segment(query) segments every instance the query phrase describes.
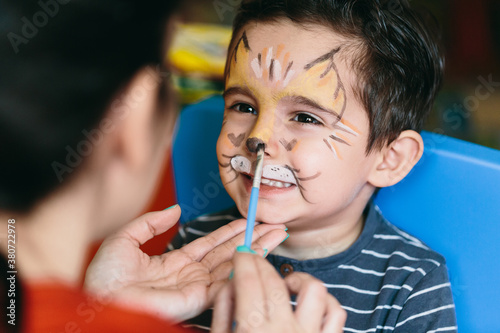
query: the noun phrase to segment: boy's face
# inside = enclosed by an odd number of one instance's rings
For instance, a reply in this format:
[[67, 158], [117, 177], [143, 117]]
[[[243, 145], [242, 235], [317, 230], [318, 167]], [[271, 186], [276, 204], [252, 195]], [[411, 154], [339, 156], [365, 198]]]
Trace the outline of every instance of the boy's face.
[[265, 146], [264, 166], [256, 220], [268, 223], [289, 223], [289, 227], [305, 229], [326, 227], [333, 222], [356, 218], [351, 207], [357, 206], [357, 211], [363, 208], [374, 188], [367, 183], [370, 171], [374, 166], [376, 153], [366, 156], [365, 152], [369, 130], [369, 122], [365, 111], [356, 99], [352, 91], [356, 78], [349, 66], [353, 52], [347, 49], [345, 40], [326, 28], [320, 26], [302, 27], [286, 21], [272, 24], [252, 23], [244, 27], [229, 53], [225, 92], [225, 111], [222, 129], [217, 144], [217, 153], [222, 181], [226, 189], [237, 205], [241, 213], [246, 217], [253, 177], [256, 154], [247, 148], [252, 142], [263, 142]]

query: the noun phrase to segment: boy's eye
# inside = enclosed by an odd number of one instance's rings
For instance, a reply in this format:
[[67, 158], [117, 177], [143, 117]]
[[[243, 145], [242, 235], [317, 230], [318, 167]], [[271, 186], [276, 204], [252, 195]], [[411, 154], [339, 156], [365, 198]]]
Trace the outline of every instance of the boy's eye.
[[302, 113], [297, 114], [292, 120], [295, 121], [302, 123], [314, 124], [321, 125], [319, 124], [323, 124], [314, 117], [308, 114]]
[[236, 103], [232, 108], [237, 111], [240, 112], [245, 113], [249, 113], [255, 115], [257, 114], [257, 110], [253, 107], [250, 105], [243, 103]]

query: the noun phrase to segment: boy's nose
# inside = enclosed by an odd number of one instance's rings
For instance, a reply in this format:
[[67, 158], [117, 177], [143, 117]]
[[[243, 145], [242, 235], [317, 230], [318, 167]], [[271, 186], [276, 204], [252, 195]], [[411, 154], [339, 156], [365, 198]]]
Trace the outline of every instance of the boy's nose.
[[264, 146], [264, 150], [266, 147], [266, 143], [262, 140], [256, 137], [249, 137], [246, 141], [246, 146], [249, 152], [254, 153], [256, 153], [258, 149], [259, 145], [260, 145]]
[[264, 145], [266, 155], [268, 155], [275, 149], [275, 145], [276, 127], [276, 116], [273, 110], [267, 110], [263, 108], [260, 113], [246, 141], [246, 147], [250, 153], [256, 153], [259, 145]]

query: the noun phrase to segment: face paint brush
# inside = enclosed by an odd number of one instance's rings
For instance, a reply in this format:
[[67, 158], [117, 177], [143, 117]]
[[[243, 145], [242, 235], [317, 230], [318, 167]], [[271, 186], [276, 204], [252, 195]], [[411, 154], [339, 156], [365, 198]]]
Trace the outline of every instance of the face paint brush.
[[246, 227], [245, 236], [244, 246], [249, 250], [251, 249], [252, 237], [254, 227], [260, 186], [262, 174], [263, 167], [264, 151], [264, 144], [259, 144], [257, 148], [257, 159], [255, 169], [253, 182], [251, 191], [248, 211], [247, 218], [247, 223]]

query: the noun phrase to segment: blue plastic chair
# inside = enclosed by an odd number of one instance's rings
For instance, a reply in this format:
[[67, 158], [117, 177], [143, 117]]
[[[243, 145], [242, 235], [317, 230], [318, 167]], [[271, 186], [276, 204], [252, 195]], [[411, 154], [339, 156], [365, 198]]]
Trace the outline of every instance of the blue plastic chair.
[[[419, 238], [444, 256], [447, 260], [457, 313], [459, 332], [496, 333], [500, 332], [500, 226], [500, 151], [433, 133], [422, 132], [426, 150], [421, 160], [405, 179], [393, 187], [381, 189], [375, 200], [387, 219], [402, 229]], [[183, 211], [181, 221], [185, 222], [199, 215], [229, 207], [233, 203], [221, 184], [215, 150], [216, 141], [221, 127], [224, 105], [223, 99], [218, 95], [184, 109], [181, 114], [173, 149], [173, 165], [177, 199]]]
[[456, 307], [459, 332], [476, 332], [487, 333], [500, 332], [500, 223], [500, 151], [441, 135], [424, 132], [422, 136], [425, 144], [424, 156], [406, 178], [393, 187], [385, 188], [380, 191], [375, 201], [387, 219], [402, 229], [419, 238], [446, 258]]
[[177, 131], [172, 152], [173, 158], [173, 169], [177, 201], [182, 210], [181, 224], [205, 213], [217, 211], [229, 207], [234, 204], [232, 200], [226, 192], [220, 179], [216, 154], [216, 143], [221, 128], [224, 108], [224, 99], [220, 96], [213, 96], [197, 104], [188, 106], [180, 114], [177, 125]]

